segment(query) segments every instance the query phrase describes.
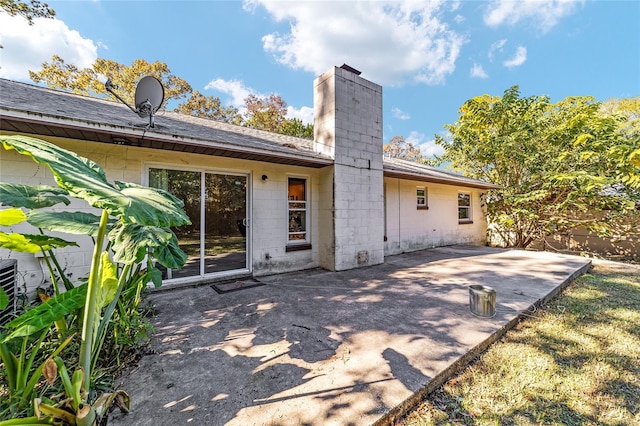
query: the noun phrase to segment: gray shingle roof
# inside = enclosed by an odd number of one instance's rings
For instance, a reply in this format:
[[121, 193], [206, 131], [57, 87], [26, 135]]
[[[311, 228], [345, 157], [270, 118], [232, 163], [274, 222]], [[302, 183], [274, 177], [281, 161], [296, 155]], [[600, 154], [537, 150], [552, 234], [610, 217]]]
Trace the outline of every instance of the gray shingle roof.
[[[0, 78], [0, 129], [30, 132], [22, 126], [18, 126], [18, 121], [27, 121], [48, 127], [64, 127], [85, 130], [84, 139], [102, 142], [118, 143], [118, 137], [128, 138], [127, 144], [155, 147], [150, 141], [169, 141], [176, 145], [184, 144], [200, 146], [188, 152], [200, 152], [207, 147], [218, 149], [212, 155], [223, 155], [223, 151], [246, 153], [245, 158], [251, 158], [250, 153], [267, 155], [266, 159], [285, 157], [284, 163], [307, 165], [317, 163], [316, 168], [334, 163], [331, 158], [313, 151], [313, 141], [254, 129], [167, 111], [160, 111], [155, 117], [155, 127], [148, 128], [148, 119], [140, 118], [124, 105], [118, 102], [84, 96]], [[110, 134], [108, 138], [90, 135], [95, 132]], [[49, 135], [73, 137], [63, 133], [51, 131]], [[258, 154], [254, 159], [262, 159]]]
[[429, 182], [449, 184], [455, 184], [468, 187], [472, 187], [484, 189], [499, 188], [498, 185], [491, 184], [484, 181], [467, 177], [453, 172], [449, 172], [426, 165], [410, 161], [403, 160], [395, 158], [389, 158], [385, 157], [383, 160], [383, 167], [385, 176]]
[[[140, 118], [126, 106], [118, 102], [84, 96], [0, 78], [0, 130], [72, 138], [99, 142], [123, 144], [169, 150], [319, 168], [332, 165], [334, 159], [313, 151], [313, 141], [244, 127], [167, 111], [160, 111], [155, 117], [155, 128], [148, 128], [148, 119]], [[389, 158], [383, 158], [384, 176], [422, 181], [489, 189], [497, 186], [478, 180], [413, 162]]]

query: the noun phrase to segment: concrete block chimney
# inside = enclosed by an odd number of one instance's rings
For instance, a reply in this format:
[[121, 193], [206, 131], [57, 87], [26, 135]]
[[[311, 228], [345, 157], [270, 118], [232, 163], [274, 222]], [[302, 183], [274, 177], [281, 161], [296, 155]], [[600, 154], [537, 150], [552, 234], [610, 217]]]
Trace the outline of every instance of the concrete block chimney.
[[322, 266], [331, 270], [342, 270], [377, 264], [384, 262], [384, 213], [382, 151], [382, 87], [359, 76], [359, 72], [346, 65], [331, 69], [314, 80], [314, 146], [316, 151], [331, 156], [336, 160], [333, 170], [329, 171], [321, 184], [321, 190], [331, 196], [322, 198], [332, 200], [332, 206], [325, 202], [320, 205], [320, 227], [328, 232], [320, 238], [320, 261]]

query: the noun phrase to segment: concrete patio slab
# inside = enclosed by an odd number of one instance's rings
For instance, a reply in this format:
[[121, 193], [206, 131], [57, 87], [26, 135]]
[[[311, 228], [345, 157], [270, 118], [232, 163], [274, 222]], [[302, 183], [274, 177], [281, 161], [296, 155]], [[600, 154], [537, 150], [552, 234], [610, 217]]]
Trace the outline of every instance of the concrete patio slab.
[[[410, 406], [516, 324], [522, 314], [552, 297], [574, 278], [590, 269], [590, 259], [549, 253], [470, 246], [457, 246], [426, 250], [390, 257], [381, 265], [334, 273], [318, 269], [259, 278], [264, 285], [219, 294], [210, 286], [171, 290], [149, 296], [157, 311], [152, 347], [155, 353], [144, 357], [138, 366], [128, 371], [117, 383], [132, 396], [132, 412], [127, 415], [112, 413], [109, 425], [356, 425], [389, 424]], [[496, 315], [490, 319], [472, 315], [469, 305], [469, 286], [475, 284], [491, 286], [497, 292]]]

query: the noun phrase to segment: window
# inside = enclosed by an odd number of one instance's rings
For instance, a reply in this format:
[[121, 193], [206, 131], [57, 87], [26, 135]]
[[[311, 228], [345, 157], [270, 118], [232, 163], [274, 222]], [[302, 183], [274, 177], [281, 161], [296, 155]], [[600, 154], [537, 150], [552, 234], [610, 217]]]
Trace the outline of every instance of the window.
[[427, 195], [427, 191], [425, 187], [417, 187], [416, 192], [417, 209], [428, 209]]
[[469, 223], [472, 221], [471, 212], [471, 193], [458, 193], [458, 215], [459, 223]]
[[288, 243], [292, 244], [301, 243], [308, 243], [308, 208], [307, 185], [307, 180], [303, 178], [291, 178], [288, 179]]

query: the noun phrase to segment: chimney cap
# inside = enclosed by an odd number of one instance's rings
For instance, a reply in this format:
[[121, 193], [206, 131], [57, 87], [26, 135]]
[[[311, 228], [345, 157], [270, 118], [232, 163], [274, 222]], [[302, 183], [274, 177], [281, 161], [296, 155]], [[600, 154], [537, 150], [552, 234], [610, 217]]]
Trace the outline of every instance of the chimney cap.
[[362, 72], [346, 64], [343, 64], [340, 68], [353, 73], [357, 75], [360, 75], [361, 73]]

